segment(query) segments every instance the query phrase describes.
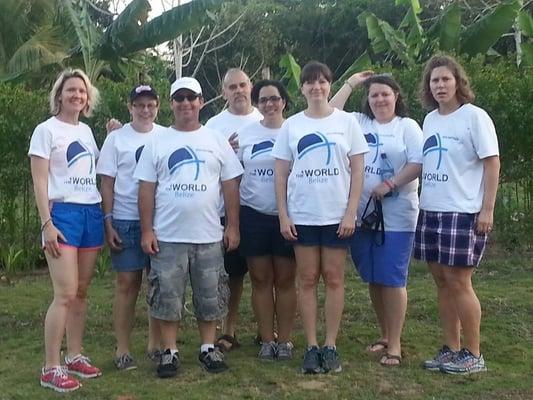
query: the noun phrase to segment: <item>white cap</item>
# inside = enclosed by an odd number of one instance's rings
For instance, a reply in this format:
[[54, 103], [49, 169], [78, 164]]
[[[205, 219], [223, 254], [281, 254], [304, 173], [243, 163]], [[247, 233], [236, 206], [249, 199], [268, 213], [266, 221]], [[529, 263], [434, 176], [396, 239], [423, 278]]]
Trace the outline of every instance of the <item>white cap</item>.
[[171, 98], [178, 90], [183, 89], [188, 89], [197, 94], [202, 95], [202, 90], [200, 84], [195, 78], [189, 77], [185, 77], [178, 79], [172, 83], [170, 91]]

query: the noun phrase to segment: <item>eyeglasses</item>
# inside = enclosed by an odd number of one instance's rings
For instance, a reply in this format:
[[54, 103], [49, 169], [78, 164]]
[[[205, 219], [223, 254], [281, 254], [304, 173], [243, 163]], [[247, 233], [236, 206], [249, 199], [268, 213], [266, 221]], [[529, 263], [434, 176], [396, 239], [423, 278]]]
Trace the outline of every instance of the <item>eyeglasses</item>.
[[260, 104], [264, 104], [268, 102], [269, 101], [273, 103], [279, 102], [282, 98], [279, 96], [271, 96], [267, 97], [261, 97], [258, 99], [258, 103]]
[[134, 103], [133, 106], [136, 109], [141, 109], [141, 110], [146, 108], [147, 109], [151, 111], [157, 108], [159, 106], [156, 104], [142, 104]]
[[192, 102], [198, 98], [202, 96], [201, 95], [195, 94], [189, 94], [185, 95], [181, 94], [175, 94], [177, 95], [173, 95], [172, 98], [173, 100], [179, 103], [184, 101], [186, 99], [190, 102]]

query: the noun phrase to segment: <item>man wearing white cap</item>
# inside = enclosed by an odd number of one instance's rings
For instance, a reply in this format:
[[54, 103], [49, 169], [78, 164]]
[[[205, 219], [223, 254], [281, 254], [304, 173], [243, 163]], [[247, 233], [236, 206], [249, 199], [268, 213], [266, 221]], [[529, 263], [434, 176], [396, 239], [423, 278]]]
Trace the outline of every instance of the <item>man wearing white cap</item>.
[[[238, 149], [238, 132], [245, 126], [263, 119], [261, 113], [251, 104], [251, 94], [252, 84], [247, 74], [239, 68], [230, 68], [224, 76], [222, 94], [229, 107], [207, 121], [206, 126], [217, 131], [230, 142], [236, 152]], [[235, 333], [236, 329], [238, 310], [243, 288], [243, 280], [247, 271], [246, 260], [238, 253], [238, 249], [234, 251], [227, 251], [225, 255], [225, 268], [229, 275], [230, 298], [228, 315], [225, 321], [223, 334], [219, 339], [217, 343], [221, 348], [227, 351], [239, 346]], [[221, 209], [221, 217], [224, 217], [223, 209]], [[221, 223], [225, 223], [224, 218]]]
[[[201, 86], [194, 78], [185, 77], [177, 80], [172, 84], [170, 92], [172, 109], [175, 117], [174, 125], [159, 134], [147, 144], [138, 163], [134, 176], [139, 180], [139, 202], [142, 236], [141, 242], [143, 250], [151, 256], [151, 270], [149, 275], [147, 299], [151, 316], [159, 320], [161, 331], [161, 340], [164, 350], [157, 371], [160, 378], [175, 376], [179, 368], [179, 357], [176, 342], [178, 325], [183, 315], [186, 281], [191, 280], [194, 308], [202, 343], [199, 356], [200, 363], [209, 372], [221, 372], [227, 369], [222, 353], [214, 346], [217, 321], [226, 315], [228, 296], [227, 276], [223, 263], [223, 247], [230, 251], [239, 245], [239, 206], [238, 177], [244, 172], [228, 141], [215, 132], [201, 125], [199, 121], [199, 113], [204, 103]], [[221, 189], [224, 197], [227, 222], [225, 229], [220, 225], [218, 212], [219, 196]]]

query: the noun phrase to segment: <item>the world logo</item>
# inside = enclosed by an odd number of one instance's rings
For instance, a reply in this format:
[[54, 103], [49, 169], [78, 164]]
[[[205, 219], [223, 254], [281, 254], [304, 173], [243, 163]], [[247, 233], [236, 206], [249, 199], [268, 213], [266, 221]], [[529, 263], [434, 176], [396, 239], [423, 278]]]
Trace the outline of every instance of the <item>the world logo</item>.
[[334, 142], [330, 142], [322, 133], [318, 132], [313, 132], [315, 133], [308, 134], [302, 137], [299, 141], [297, 147], [298, 159], [302, 159], [305, 155], [316, 150], [322, 149], [326, 151], [326, 166], [330, 164], [332, 157], [332, 148], [337, 144]]
[[168, 166], [170, 174], [172, 174], [182, 167], [186, 165], [192, 164], [195, 170], [194, 175], [194, 180], [198, 179], [200, 171], [200, 165], [206, 162], [199, 159], [193, 149], [188, 146], [185, 146], [174, 151], [170, 156], [168, 160]]
[[432, 153], [437, 153], [437, 159], [436, 170], [440, 170], [439, 169], [442, 163], [443, 153], [448, 151], [448, 149], [442, 146], [442, 140], [440, 134], [436, 133], [437, 134], [431, 136], [427, 138], [423, 146], [423, 156], [425, 157]]
[[263, 154], [265, 154], [270, 153], [274, 145], [274, 141], [268, 140], [253, 145], [252, 148], [251, 153], [251, 157], [249, 158], [253, 159]]
[[67, 147], [66, 157], [68, 169], [79, 165], [81, 160], [88, 158], [89, 162], [88, 171], [90, 175], [93, 171], [94, 165], [93, 160], [93, 156], [91, 152], [79, 141], [74, 141]]
[[371, 149], [375, 149], [374, 157], [372, 161], [374, 164], [377, 160], [380, 152], [378, 147], [383, 146], [383, 142], [382, 144], [379, 139], [379, 135], [376, 133], [368, 133], [364, 135], [364, 136], [369, 148]]

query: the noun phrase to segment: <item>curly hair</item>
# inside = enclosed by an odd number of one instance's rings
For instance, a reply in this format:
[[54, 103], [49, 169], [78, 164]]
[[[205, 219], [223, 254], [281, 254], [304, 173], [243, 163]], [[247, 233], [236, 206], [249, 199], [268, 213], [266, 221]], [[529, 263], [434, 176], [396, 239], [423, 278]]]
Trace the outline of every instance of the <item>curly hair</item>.
[[59, 114], [61, 110], [60, 96], [66, 81], [71, 78], [79, 78], [84, 82], [87, 92], [87, 102], [86, 107], [82, 110], [82, 114], [86, 117], [90, 117], [93, 111], [99, 103], [100, 96], [98, 91], [91, 83], [87, 75], [80, 69], [66, 69], [60, 73], [52, 88], [50, 95], [50, 113], [55, 116]]
[[361, 112], [371, 119], [375, 119], [375, 116], [369, 105], [368, 96], [371, 84], [383, 84], [389, 86], [397, 96], [395, 107], [395, 115], [402, 117], [408, 117], [408, 108], [400, 86], [390, 74], [378, 74], [372, 76], [364, 81], [364, 85], [366, 90], [365, 97], [363, 98]]
[[431, 110], [438, 108], [438, 103], [433, 96], [431, 92], [430, 85], [431, 74], [434, 69], [440, 67], [446, 67], [451, 71], [456, 81], [456, 97], [460, 104], [472, 103], [475, 99], [475, 95], [470, 86], [470, 83], [466, 73], [461, 65], [451, 56], [441, 54], [433, 56], [427, 63], [425, 67], [419, 89], [419, 95], [421, 103], [426, 109]]

